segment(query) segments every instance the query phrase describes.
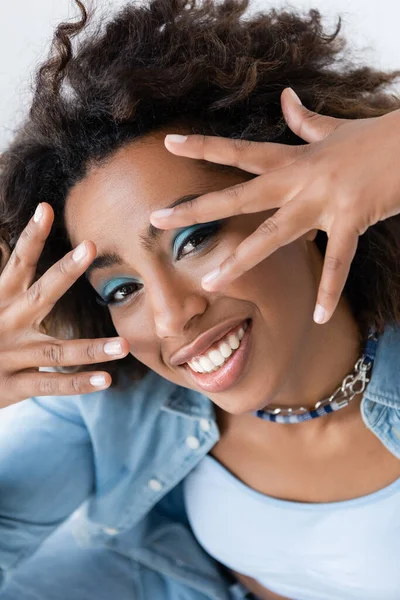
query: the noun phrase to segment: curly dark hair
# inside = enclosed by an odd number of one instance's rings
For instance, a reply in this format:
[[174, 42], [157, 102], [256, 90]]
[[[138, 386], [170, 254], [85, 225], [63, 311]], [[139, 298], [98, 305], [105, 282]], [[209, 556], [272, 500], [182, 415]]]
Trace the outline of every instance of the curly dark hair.
[[[80, 0], [74, 0], [82, 13], [79, 22], [62, 23], [56, 28], [49, 57], [36, 71], [34, 95], [28, 116], [15, 133], [14, 139], [0, 159], [0, 234], [12, 249], [39, 202], [48, 201], [54, 209], [55, 221], [38, 266], [37, 278], [71, 249], [63, 218], [66, 199], [71, 187], [83, 178], [91, 166], [101, 164], [118, 149], [143, 135], [168, 126], [184, 126], [194, 133], [252, 140], [297, 144], [305, 143], [289, 130], [281, 114], [280, 93], [290, 85], [308, 108], [334, 117], [357, 118], [378, 116], [400, 107], [400, 99], [389, 90], [400, 71], [385, 72], [361, 65], [349, 57], [346, 42], [340, 34], [341, 20], [329, 35], [318, 10], [303, 13], [290, 9], [246, 13], [250, 0], [151, 0], [144, 4], [130, 2], [109, 20], [89, 32], [93, 11], [88, 11]], [[393, 217], [370, 228], [361, 238], [344, 291], [362, 333], [372, 324], [381, 331], [387, 323], [400, 322], [400, 217]], [[44, 331], [62, 338], [117, 336], [107, 308], [96, 303], [96, 294], [83, 275], [58, 302], [43, 324]], [[122, 360], [95, 365], [110, 372], [115, 386], [123, 370], [136, 379], [148, 370], [129, 354]], [[325, 232], [319, 232], [315, 240], [324, 254], [327, 239]], [[207, 169], [234, 169], [204, 161]]]

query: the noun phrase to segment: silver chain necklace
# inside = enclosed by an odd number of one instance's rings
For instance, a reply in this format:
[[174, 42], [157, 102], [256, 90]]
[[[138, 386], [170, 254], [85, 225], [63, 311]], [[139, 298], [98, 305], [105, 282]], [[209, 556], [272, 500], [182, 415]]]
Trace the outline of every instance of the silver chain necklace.
[[377, 346], [378, 339], [375, 330], [371, 329], [368, 336], [362, 355], [355, 364], [353, 372], [347, 375], [339, 386], [330, 397], [317, 402], [311, 409], [302, 406], [293, 408], [273, 406], [269, 406], [264, 409], [256, 411], [254, 415], [262, 419], [280, 423], [297, 423], [313, 419], [336, 411], [347, 406], [355, 396], [362, 393], [370, 380], [369, 373], [372, 368]]

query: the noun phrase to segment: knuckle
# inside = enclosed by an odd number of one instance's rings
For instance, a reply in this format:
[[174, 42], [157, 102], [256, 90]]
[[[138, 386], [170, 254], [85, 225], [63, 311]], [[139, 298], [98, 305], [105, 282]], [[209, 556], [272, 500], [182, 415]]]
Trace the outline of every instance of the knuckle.
[[228, 200], [231, 210], [235, 214], [239, 214], [243, 213], [242, 204], [241, 200], [244, 196], [245, 192], [245, 187], [244, 183], [239, 183], [234, 186], [224, 189], [223, 192]]
[[233, 252], [226, 260], [224, 266], [225, 267], [229, 269], [231, 269], [235, 268], [238, 264], [238, 258], [236, 254], [236, 252]]
[[35, 237], [31, 224], [29, 223], [24, 229], [21, 234], [20, 237], [21, 242], [29, 244], [33, 239]]
[[59, 261], [58, 266], [60, 272], [62, 276], [64, 276], [69, 275], [70, 271], [70, 261], [66, 260], [68, 259], [63, 258], [63, 259]]
[[208, 135], [202, 134], [198, 134], [198, 138], [199, 146], [201, 149], [202, 155], [205, 156], [209, 153], [209, 148], [212, 152], [212, 141]]
[[53, 344], [48, 344], [44, 346], [43, 351], [43, 357], [46, 362], [44, 366], [51, 366], [56, 365], [60, 366], [63, 364], [64, 356], [64, 350], [61, 344], [51, 343]]
[[77, 394], [81, 393], [82, 389], [82, 382], [81, 377], [77, 376], [79, 375], [75, 375], [70, 378], [69, 382], [70, 388], [71, 389], [73, 393]]
[[245, 187], [244, 183], [240, 183], [233, 186], [229, 187], [225, 189], [225, 193], [234, 200], [239, 198], [243, 193], [245, 189]]
[[344, 265], [343, 261], [339, 258], [335, 256], [325, 256], [324, 260], [327, 270], [331, 272], [335, 272], [341, 269]]
[[5, 391], [11, 389], [10, 386], [10, 378], [11, 380], [10, 374], [3, 372], [0, 375], [0, 388], [2, 392], [1, 396], [3, 397], [3, 390]]
[[247, 151], [254, 144], [251, 140], [239, 138], [232, 138], [232, 143], [234, 151], [234, 153], [240, 156], [241, 155]]
[[275, 235], [279, 232], [279, 228], [278, 224], [274, 218], [270, 216], [270, 218], [266, 220], [262, 223], [260, 225], [258, 228], [258, 233], [263, 236], [270, 236]]
[[[307, 122], [319, 127], [322, 132], [325, 137], [330, 133], [332, 129], [332, 125], [327, 119], [325, 115], [321, 115], [317, 113], [312, 112], [308, 112], [304, 117], [304, 123]], [[300, 128], [303, 130], [303, 127]]]
[[21, 257], [19, 253], [19, 249], [15, 246], [14, 250], [10, 256], [9, 261], [9, 266], [14, 269], [18, 268], [22, 263], [23, 262]]
[[29, 306], [33, 306], [38, 303], [39, 303], [42, 297], [43, 291], [43, 289], [42, 284], [40, 280], [38, 280], [31, 285], [26, 292], [26, 296], [27, 300]]
[[230, 272], [235, 274], [235, 278], [240, 276], [245, 272], [245, 268], [242, 262], [239, 257], [237, 252], [235, 252], [226, 259], [223, 270], [227, 269]]
[[324, 117], [318, 113], [310, 111], [308, 111], [305, 115], [305, 119], [309, 121], [316, 122], [321, 121]]
[[91, 361], [95, 360], [97, 354], [95, 345], [93, 343], [86, 346], [86, 354], [87, 358]]
[[41, 395], [52, 395], [56, 393], [56, 382], [54, 378], [48, 377], [44, 377], [46, 378], [41, 378], [39, 381], [39, 391]]
[[198, 203], [197, 198], [186, 201], [187, 202], [182, 203], [180, 208], [184, 211], [186, 212], [190, 212], [195, 211], [198, 205]]

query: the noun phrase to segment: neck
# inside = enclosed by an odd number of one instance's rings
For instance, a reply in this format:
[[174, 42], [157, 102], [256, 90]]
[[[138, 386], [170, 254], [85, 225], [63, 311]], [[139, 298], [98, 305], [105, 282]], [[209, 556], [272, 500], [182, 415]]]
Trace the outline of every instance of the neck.
[[[362, 351], [361, 337], [358, 325], [352, 316], [343, 298], [330, 321], [324, 325], [318, 325], [313, 322], [305, 334], [304, 342], [299, 350], [295, 365], [285, 383], [273, 399], [268, 403], [268, 407], [295, 408], [302, 406], [308, 409], [313, 409], [316, 403], [330, 396], [342, 382], [345, 377], [353, 371], [356, 362]], [[352, 414], [359, 413], [359, 406], [362, 395], [357, 395], [347, 407], [329, 415], [325, 415], [308, 423], [308, 428], [318, 428], [327, 424], [340, 421]], [[304, 428], [305, 422], [298, 425]], [[280, 427], [281, 423], [275, 426]]]

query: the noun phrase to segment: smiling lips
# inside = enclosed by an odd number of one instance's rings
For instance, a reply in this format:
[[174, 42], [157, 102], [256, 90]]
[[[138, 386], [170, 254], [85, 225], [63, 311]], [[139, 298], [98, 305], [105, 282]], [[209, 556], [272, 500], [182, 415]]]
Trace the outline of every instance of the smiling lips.
[[227, 320], [204, 332], [189, 344], [182, 347], [171, 356], [168, 362], [173, 366], [183, 366], [191, 360], [209, 351], [212, 345], [219, 341], [226, 335], [238, 327], [243, 326], [245, 321], [247, 322], [250, 320], [242, 318], [232, 318]]
[[220, 369], [234, 352], [238, 349], [246, 331], [249, 323], [246, 321], [228, 332], [224, 337], [214, 344], [205, 352], [192, 358], [186, 363], [194, 372], [201, 373], [211, 373]]
[[[198, 352], [187, 356], [187, 361], [182, 366], [191, 384], [208, 394], [226, 392], [238, 384], [249, 370], [252, 347], [252, 319], [248, 319], [239, 323], [233, 324], [229, 330], [227, 326], [224, 332], [220, 326], [221, 336], [217, 337], [213, 334], [213, 345], [202, 345], [202, 355]], [[207, 371], [202, 365], [204, 365], [212, 370]], [[215, 365], [222, 360], [222, 365]]]

